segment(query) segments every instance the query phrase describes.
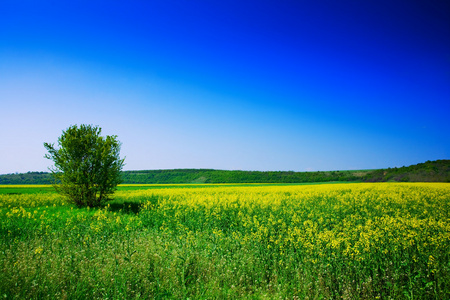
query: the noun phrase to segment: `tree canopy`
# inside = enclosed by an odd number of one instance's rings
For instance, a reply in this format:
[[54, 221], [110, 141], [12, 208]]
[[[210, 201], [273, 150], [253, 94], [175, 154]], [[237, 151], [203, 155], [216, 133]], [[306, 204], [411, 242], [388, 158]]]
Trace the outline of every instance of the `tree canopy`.
[[82, 125], [78, 126], [74, 125], [65, 130], [62, 135], [58, 138], [58, 144], [59, 148], [55, 148], [54, 144], [44, 143], [44, 147], [50, 152], [44, 157], [53, 160], [54, 164], [50, 169], [55, 181], [54, 185], [57, 191], [67, 197], [68, 201], [79, 206], [98, 206], [103, 204], [110, 199], [117, 186], [121, 181], [121, 171], [125, 161], [119, 157], [121, 144], [117, 139], [117, 135], [101, 137], [101, 128], [97, 126], [87, 125]]

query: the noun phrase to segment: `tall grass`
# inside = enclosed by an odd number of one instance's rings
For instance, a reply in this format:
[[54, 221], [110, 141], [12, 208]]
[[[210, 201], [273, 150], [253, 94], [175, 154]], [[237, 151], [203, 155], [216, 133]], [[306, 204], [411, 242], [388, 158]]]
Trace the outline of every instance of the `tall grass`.
[[450, 184], [384, 184], [347, 184], [295, 186], [218, 186], [192, 189], [181, 187], [118, 191], [115, 202], [101, 209], [81, 209], [68, 206], [55, 194], [0, 195], [0, 297], [11, 299], [76, 299], [81, 298], [98, 299], [235, 298], [366, 299], [450, 299], [450, 214]]

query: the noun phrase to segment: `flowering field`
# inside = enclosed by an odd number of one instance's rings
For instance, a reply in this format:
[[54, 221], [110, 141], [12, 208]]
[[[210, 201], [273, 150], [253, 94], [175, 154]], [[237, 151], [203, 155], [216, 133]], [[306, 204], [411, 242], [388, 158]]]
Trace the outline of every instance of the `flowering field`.
[[290, 185], [227, 185], [121, 186], [113, 202], [101, 209], [81, 209], [69, 206], [56, 194], [47, 190], [37, 193], [32, 192], [33, 188], [17, 187], [21, 193], [0, 193], [0, 296], [9, 299], [35, 298], [40, 299], [71, 298], [104, 299], [229, 298], [326, 299], [333, 298], [356, 299], [450, 299], [450, 183], [359, 183], [355, 184]]

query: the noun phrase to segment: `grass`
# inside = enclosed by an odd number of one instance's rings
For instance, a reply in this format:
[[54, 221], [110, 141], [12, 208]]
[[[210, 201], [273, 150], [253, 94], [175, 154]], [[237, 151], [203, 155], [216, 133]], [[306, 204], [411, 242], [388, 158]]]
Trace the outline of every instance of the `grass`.
[[7, 194], [0, 188], [0, 296], [9, 299], [181, 299], [263, 299], [326, 299], [333, 298], [356, 299], [450, 299], [450, 226], [449, 222], [450, 184], [407, 184], [383, 183], [378, 184], [268, 185], [223, 185], [121, 186], [111, 204], [99, 209], [77, 208], [65, 204], [59, 195], [42, 187], [15, 187], [20, 194]]
[[46, 193], [50, 193], [54, 192], [54, 188], [50, 185], [0, 185], [0, 195], [4, 195], [4, 194], [8, 195], [21, 194], [29, 194]]

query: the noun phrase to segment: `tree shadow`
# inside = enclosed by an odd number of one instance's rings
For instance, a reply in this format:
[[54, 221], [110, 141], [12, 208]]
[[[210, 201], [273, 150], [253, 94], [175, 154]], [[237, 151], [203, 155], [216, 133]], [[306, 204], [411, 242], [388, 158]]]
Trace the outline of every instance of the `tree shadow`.
[[137, 202], [125, 201], [123, 202], [117, 203], [119, 202], [113, 203], [115, 202], [109, 203], [109, 210], [113, 212], [121, 212], [127, 214], [135, 214], [139, 213], [142, 203]]

